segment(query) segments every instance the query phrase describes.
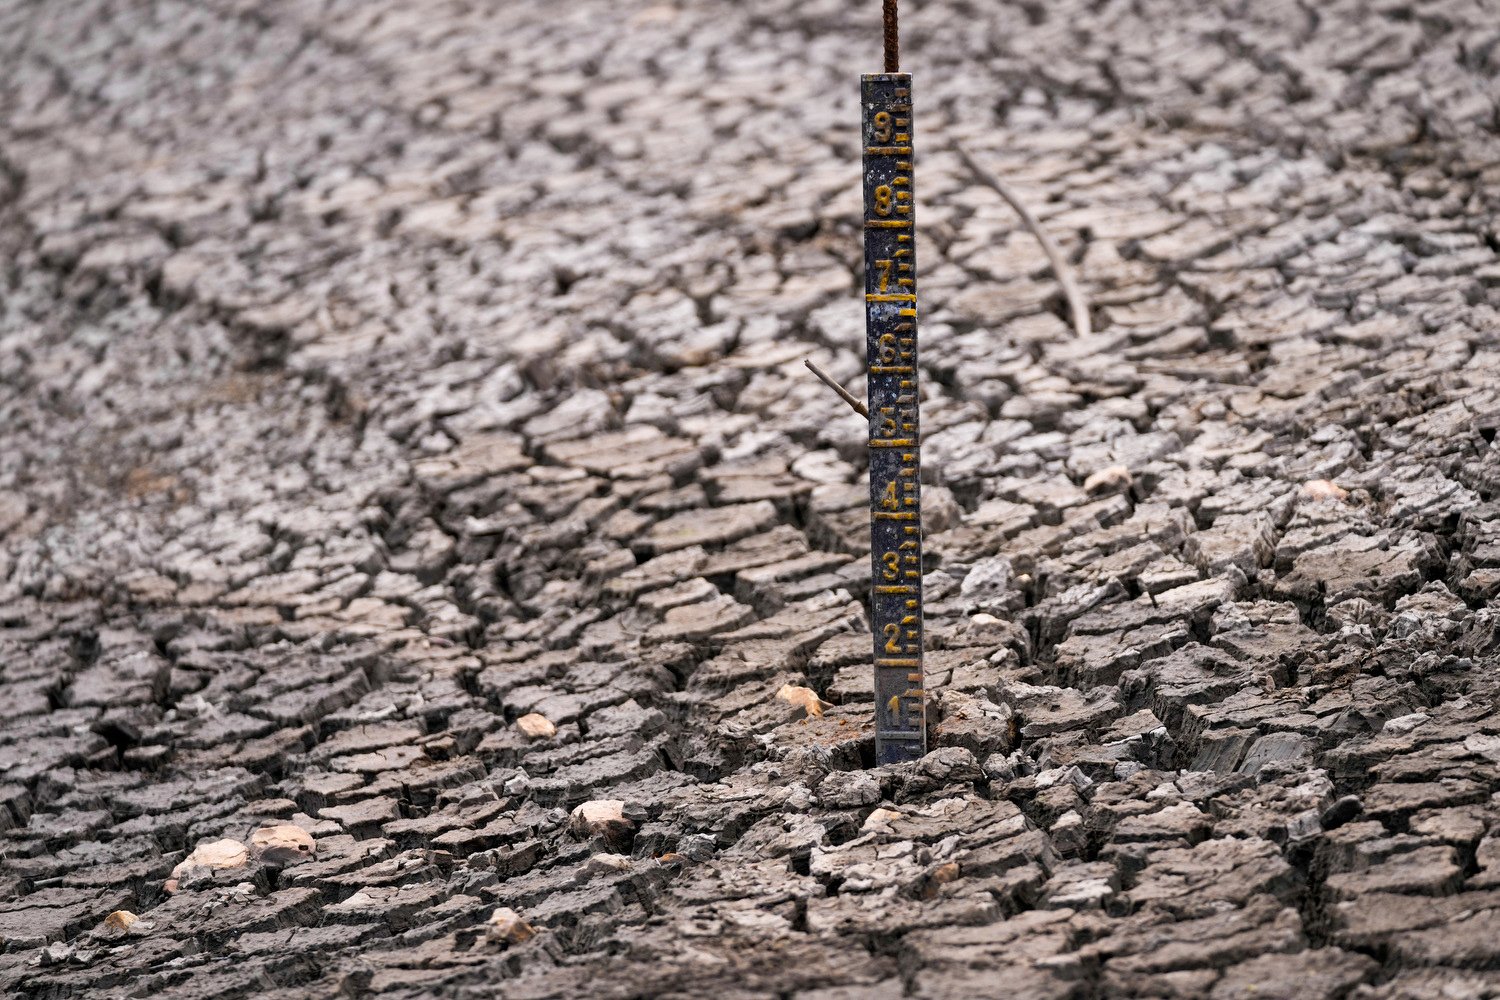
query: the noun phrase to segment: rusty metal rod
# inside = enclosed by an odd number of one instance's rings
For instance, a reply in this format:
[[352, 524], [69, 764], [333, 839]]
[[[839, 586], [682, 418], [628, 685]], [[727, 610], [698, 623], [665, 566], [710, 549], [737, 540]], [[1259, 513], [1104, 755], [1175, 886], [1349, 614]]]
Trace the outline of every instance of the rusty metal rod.
[[890, 74], [899, 72], [898, 0], [883, 0], [884, 72]]

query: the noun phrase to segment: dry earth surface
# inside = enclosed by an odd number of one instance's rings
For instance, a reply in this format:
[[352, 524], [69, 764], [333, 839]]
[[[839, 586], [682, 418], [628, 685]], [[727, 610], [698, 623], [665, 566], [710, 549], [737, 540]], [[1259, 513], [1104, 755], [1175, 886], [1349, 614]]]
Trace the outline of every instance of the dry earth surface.
[[[42, 997], [569, 997], [1460, 998], [1500, 993], [1500, 509], [1499, 19], [1494, 3], [1465, 0], [923, 2], [904, 16], [904, 66], [918, 76], [933, 753], [914, 766], [872, 768], [863, 426], [801, 367], [805, 355], [859, 381], [857, 73], [878, 66], [878, 3], [843, 0], [433, 0], [0, 0], [0, 992]], [[956, 139], [1013, 183], [1077, 263], [1098, 332], [1078, 341], [1036, 243], [951, 152]], [[786, 683], [810, 687], [832, 705], [819, 717], [775, 697]], [[178, 868], [190, 851], [225, 838], [232, 856]]]

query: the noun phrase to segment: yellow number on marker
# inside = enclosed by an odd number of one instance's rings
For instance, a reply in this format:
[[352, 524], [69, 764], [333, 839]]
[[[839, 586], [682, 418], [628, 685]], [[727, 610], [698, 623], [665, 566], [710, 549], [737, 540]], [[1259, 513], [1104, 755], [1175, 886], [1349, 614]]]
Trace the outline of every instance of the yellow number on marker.
[[890, 214], [893, 195], [891, 187], [885, 185], [880, 185], [873, 191], [874, 209], [877, 215], [886, 216]]

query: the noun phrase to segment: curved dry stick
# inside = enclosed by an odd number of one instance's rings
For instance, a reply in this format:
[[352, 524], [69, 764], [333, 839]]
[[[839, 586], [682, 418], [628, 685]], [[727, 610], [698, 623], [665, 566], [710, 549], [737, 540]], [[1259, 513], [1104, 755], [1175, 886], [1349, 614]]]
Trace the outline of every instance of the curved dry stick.
[[1091, 323], [1088, 303], [1070, 266], [1053, 240], [1040, 223], [1013, 191], [996, 175], [985, 168], [956, 140], [951, 140], [951, 146], [976, 178], [1001, 196], [1017, 213], [1026, 227], [1040, 243], [1049, 261], [1051, 268], [1067, 299], [1076, 335], [1087, 338], [1091, 333]]

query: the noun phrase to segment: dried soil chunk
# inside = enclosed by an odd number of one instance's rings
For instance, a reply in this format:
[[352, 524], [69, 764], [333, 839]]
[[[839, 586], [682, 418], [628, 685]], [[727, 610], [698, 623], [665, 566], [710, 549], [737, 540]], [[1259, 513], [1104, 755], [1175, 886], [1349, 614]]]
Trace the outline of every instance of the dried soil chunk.
[[773, 527], [777, 519], [775, 509], [769, 500], [750, 503], [678, 513], [653, 526], [641, 542], [649, 553], [659, 554], [697, 546], [719, 547]]

